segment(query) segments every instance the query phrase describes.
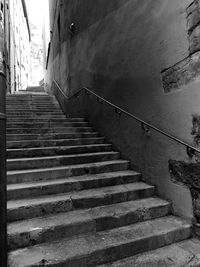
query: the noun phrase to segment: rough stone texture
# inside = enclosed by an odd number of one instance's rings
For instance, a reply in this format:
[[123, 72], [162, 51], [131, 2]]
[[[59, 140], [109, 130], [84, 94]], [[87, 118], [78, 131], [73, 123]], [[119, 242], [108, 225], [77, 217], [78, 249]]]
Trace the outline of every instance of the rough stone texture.
[[199, 25], [195, 27], [191, 33], [190, 32], [188, 39], [189, 37], [189, 48], [190, 54], [192, 54], [196, 52], [200, 51], [200, 25]]
[[192, 124], [193, 124], [191, 134], [193, 136], [193, 140], [194, 144], [198, 147], [200, 144], [200, 115], [196, 114], [193, 115]]
[[200, 69], [200, 52], [199, 52], [192, 55], [166, 70], [162, 71], [162, 77], [164, 90], [165, 94], [181, 88], [181, 86], [186, 85], [193, 81], [198, 77], [199, 77]]
[[98, 233], [74, 238], [68, 238], [55, 242], [46, 243], [28, 248], [15, 251], [10, 253], [9, 258], [9, 267], [20, 267], [43, 266], [45, 261], [47, 266], [64, 266], [77, 267], [81, 266], [86, 267], [92, 267], [101, 264], [117, 260], [121, 258], [128, 257], [135, 254], [160, 247], [171, 244], [173, 242], [179, 242], [186, 238], [190, 237], [190, 224], [174, 217], [168, 217], [162, 218], [137, 224], [133, 226], [127, 226]]
[[112, 264], [106, 264], [97, 267], [159, 267], [163, 266], [168, 267], [200, 267], [200, 245], [198, 239], [192, 239], [192, 240], [180, 242], [166, 247], [149, 252], [140, 254], [120, 261], [118, 261]]
[[200, 174], [200, 163], [188, 163], [181, 161], [170, 160], [169, 163], [169, 168], [173, 181], [182, 183], [185, 185], [190, 189], [193, 201], [193, 205], [194, 215], [197, 223], [200, 223], [200, 178], [199, 180]]
[[187, 17], [188, 27], [188, 31], [191, 33], [196, 26], [200, 23], [200, 4], [199, 0], [196, 0], [194, 1], [188, 6], [187, 11]]
[[199, 0], [195, 0], [187, 9], [187, 20], [188, 30], [189, 52], [190, 55], [181, 61], [177, 63], [171, 67], [161, 72], [164, 90], [165, 94], [181, 88], [182, 86], [187, 85], [196, 79], [199, 75], [199, 71], [200, 67], [199, 64], [200, 60], [199, 56], [200, 46], [200, 4]]

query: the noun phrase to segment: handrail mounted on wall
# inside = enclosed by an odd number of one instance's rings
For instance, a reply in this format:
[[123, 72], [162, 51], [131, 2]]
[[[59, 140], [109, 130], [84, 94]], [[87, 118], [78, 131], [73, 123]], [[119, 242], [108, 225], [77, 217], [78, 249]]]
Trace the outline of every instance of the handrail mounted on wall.
[[200, 150], [193, 146], [168, 133], [149, 123], [143, 120], [127, 111], [114, 104], [102, 97], [92, 91], [86, 87], [82, 88], [72, 96], [68, 96], [64, 93], [59, 85], [56, 80], [53, 80], [52, 85], [52, 87], [54, 83], [64, 97], [68, 100], [80, 94], [80, 92], [84, 91], [87, 93], [85, 94], [90, 94], [96, 97], [97, 101], [102, 102], [100, 103], [105, 103], [110, 106], [114, 108], [115, 112], [119, 114], [124, 114], [132, 118], [140, 123], [141, 123], [142, 128], [145, 132], [149, 132], [151, 128], [152, 129], [159, 133], [180, 144], [185, 146], [187, 150], [187, 153], [189, 157], [193, 157], [195, 153], [200, 153]]

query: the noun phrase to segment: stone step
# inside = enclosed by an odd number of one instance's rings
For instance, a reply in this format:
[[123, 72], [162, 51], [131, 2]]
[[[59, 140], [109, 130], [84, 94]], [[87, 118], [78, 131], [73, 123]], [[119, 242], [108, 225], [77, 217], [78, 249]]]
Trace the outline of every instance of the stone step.
[[145, 199], [125, 202], [83, 210], [80, 210], [63, 213], [16, 222], [8, 224], [8, 249], [12, 250], [46, 242], [50, 242], [59, 239], [93, 232], [93, 233], [110, 229], [124, 226], [169, 215], [171, 208], [171, 206], [169, 202], [156, 198], [147, 198]]
[[76, 176], [70, 178], [60, 179], [49, 181], [42, 181], [31, 183], [32, 182], [25, 183], [11, 184], [7, 185], [7, 200], [20, 199], [39, 196], [45, 195], [49, 195], [68, 192], [73, 191], [77, 191], [87, 189], [117, 185], [128, 183], [137, 182], [139, 181], [141, 175], [139, 173], [132, 171], [125, 171], [121, 172], [115, 172], [109, 173], [88, 175]]
[[33, 113], [32, 114], [26, 115], [27, 114], [23, 115], [24, 114], [20, 115], [14, 115], [16, 114], [10, 115], [6, 114], [7, 118], [7, 121], [11, 121], [12, 123], [12, 121], [16, 122], [18, 121], [23, 122], [25, 120], [32, 121], [33, 119], [33, 121], [37, 120], [38, 121], [49, 120], [53, 119], [54, 120], [62, 120], [66, 119], [67, 122], [68, 117], [67, 119], [64, 113], [62, 114], [52, 114], [54, 115], [47, 113], [49, 114], [37, 115]]
[[60, 121], [45, 120], [47, 121], [29, 122], [8, 122], [7, 120], [7, 125], [6, 125], [8, 129], [17, 128], [38, 128], [63, 127], [88, 127], [89, 125], [89, 123], [87, 122], [67, 122], [65, 119]]
[[39, 110], [39, 111], [43, 110], [47, 110], [51, 111], [56, 110], [60, 110], [60, 107], [58, 105], [54, 104], [47, 104], [49, 105], [41, 104], [43, 105], [37, 104], [32, 104], [28, 105], [6, 105], [6, 110], [9, 111], [18, 110], [22, 110], [22, 106], [23, 108], [23, 110], [31, 111], [34, 110]]
[[16, 104], [12, 103], [13, 104], [9, 103], [6, 103], [6, 106], [7, 110], [12, 109], [10, 110], [15, 109], [22, 109], [23, 106], [23, 109], [28, 109], [41, 108], [45, 108], [43, 109], [47, 108], [51, 109], [52, 108], [60, 108], [59, 104], [57, 103], [50, 102], [46, 103], [35, 103], [31, 102], [29, 103], [14, 103]]
[[47, 181], [64, 178], [75, 176], [103, 173], [105, 172], [126, 171], [129, 167], [129, 161], [123, 160], [116, 160], [114, 161], [97, 162], [93, 163], [81, 164], [66, 166], [50, 168], [34, 169], [29, 170], [11, 171], [7, 171], [7, 184], [24, 183], [28, 182], [41, 181]]
[[32, 169], [47, 168], [54, 167], [71, 165], [76, 164], [80, 164], [105, 161], [115, 160], [119, 159], [120, 155], [120, 153], [111, 151], [109, 152], [86, 153], [78, 154], [64, 155], [58, 156], [40, 157], [26, 158], [8, 159], [7, 162], [7, 170], [21, 170]]
[[12, 106], [15, 105], [19, 106], [19, 105], [23, 106], [21, 105], [25, 106], [34, 105], [54, 105], [59, 106], [58, 102], [52, 99], [53, 100], [46, 100], [48, 101], [42, 100], [41, 101], [35, 100], [17, 100], [19, 101], [15, 100], [17, 101], [11, 100], [6, 100], [6, 105]]
[[104, 205], [108, 205], [122, 202], [127, 201], [135, 200], [141, 198], [145, 198], [153, 196], [154, 192], [154, 187], [141, 182], [136, 183], [132, 183], [123, 185], [118, 185], [86, 190], [69, 192], [64, 194], [50, 195], [34, 198], [29, 198], [17, 200], [11, 200], [7, 202], [7, 220], [11, 222], [19, 220], [29, 219], [46, 215], [55, 214], [62, 212], [72, 211], [79, 209], [85, 209], [99, 206]]
[[39, 109], [35, 109], [29, 110], [25, 109], [23, 110], [7, 110], [6, 113], [8, 116], [16, 115], [14, 116], [18, 115], [17, 116], [21, 115], [25, 116], [23, 115], [29, 116], [29, 115], [31, 116], [32, 114], [37, 115], [60, 115], [64, 113], [59, 109], [51, 110], [44, 110], [44, 111]]
[[112, 145], [110, 144], [92, 144], [92, 145], [72, 146], [67, 146], [57, 147], [59, 146], [51, 147], [41, 147], [37, 148], [17, 149], [7, 149], [7, 157], [8, 159], [17, 158], [26, 158], [52, 156], [63, 155], [87, 153], [102, 152], [111, 151]]
[[131, 267], [135, 266], [142, 267], [163, 267], [161, 266], [170, 267], [200, 267], [200, 241], [197, 239], [189, 239], [183, 241], [154, 250], [136, 255], [136, 256], [131, 257], [111, 263], [105, 264], [97, 267]]
[[77, 133], [81, 132], [82, 133], [91, 132], [89, 133], [93, 132], [93, 128], [91, 127], [69, 127], [65, 126], [67, 127], [58, 127], [40, 128], [7, 128], [6, 131], [7, 134], [27, 134], [43, 134], [60, 133]]
[[84, 127], [88, 127], [89, 125], [89, 123], [87, 122], [66, 122], [65, 120], [61, 121], [56, 121], [46, 120], [48, 121], [38, 122], [14, 122], [14, 120], [11, 124], [11, 122], [7, 122], [6, 128], [7, 127], [8, 129], [17, 128], [43, 128], [60, 127], [79, 127], [77, 128]]
[[20, 141], [8, 141], [7, 144], [7, 149], [15, 149], [38, 148], [42, 148], [58, 146], [76, 146], [101, 144], [104, 143], [104, 137], [96, 137], [94, 138], [88, 138], [68, 139], [40, 140]]
[[64, 114], [61, 110], [55, 111], [42, 111], [34, 110], [30, 111], [24, 110], [25, 111], [20, 111], [16, 110], [18, 111], [10, 111], [6, 112], [6, 116], [9, 118], [13, 116], [20, 118], [21, 117], [48, 117], [61, 116], [61, 119], [63, 114], [64, 116]]
[[9, 253], [9, 266], [14, 267], [26, 267], [47, 265], [50, 266], [64, 266], [77, 267], [84, 266], [91, 267], [100, 264], [108, 263], [112, 261], [117, 260], [146, 251], [154, 249], [189, 238], [191, 235], [191, 225], [185, 221], [172, 216], [165, 217], [149, 221], [142, 222], [110, 230], [103, 231], [96, 234], [92, 233], [77, 237], [60, 239], [60, 240], [26, 248], [14, 251]]
[[[61, 111], [60, 107], [54, 105], [48, 106], [44, 106], [33, 105], [29, 106], [26, 106], [28, 107], [23, 106], [23, 110], [26, 112], [50, 112]], [[22, 104], [21, 106], [17, 106], [11, 105], [13, 106], [6, 106], [6, 111], [7, 113], [15, 111], [20, 112], [21, 112], [22, 108]]]
[[88, 123], [84, 120], [86, 119], [78, 118], [66, 118], [63, 114], [63, 118], [60, 118], [60, 116], [50, 118], [46, 117], [39, 118], [35, 117], [30, 118], [26, 117], [13, 117], [7, 118], [7, 123], [10, 124], [14, 123], [18, 124], [29, 123], [27, 124], [36, 123], [48, 123], [49, 121], [53, 123], [63, 123], [61, 122], [70, 123]]
[[39, 95], [27, 94], [26, 95], [22, 94], [23, 95], [17, 94], [19, 95], [8, 95], [6, 96], [6, 100], [9, 100], [7, 101], [12, 100], [16, 101], [23, 100], [21, 101], [26, 100], [26, 101], [29, 100], [48, 100], [46, 101], [51, 100], [56, 98], [54, 96], [46, 95], [41, 95], [43, 94]]
[[38, 133], [32, 134], [16, 134], [18, 135], [12, 134], [7, 134], [7, 141], [23, 141], [34, 140], [43, 140], [62, 139], [68, 139], [87, 138], [94, 138], [99, 137], [99, 133], [95, 132], [75, 132], [73, 133], [50, 133], [44, 134], [46, 133], [40, 134], [36, 134]]

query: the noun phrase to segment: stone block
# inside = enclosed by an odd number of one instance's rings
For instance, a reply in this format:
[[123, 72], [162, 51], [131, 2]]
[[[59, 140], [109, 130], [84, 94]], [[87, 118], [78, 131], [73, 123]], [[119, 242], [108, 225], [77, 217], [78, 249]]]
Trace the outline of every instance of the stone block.
[[189, 50], [190, 54], [192, 54], [198, 51], [200, 51], [200, 25], [199, 25], [195, 27], [191, 33], [190, 35], [189, 33]]
[[185, 85], [193, 81], [199, 76], [200, 70], [200, 52], [196, 52], [196, 53], [191, 55], [173, 66], [161, 72], [163, 84], [164, 92], [167, 93], [174, 91]]
[[200, 5], [199, 0], [198, 1], [194, 1], [187, 9], [187, 15], [188, 29], [190, 33], [199, 23], [200, 21]]

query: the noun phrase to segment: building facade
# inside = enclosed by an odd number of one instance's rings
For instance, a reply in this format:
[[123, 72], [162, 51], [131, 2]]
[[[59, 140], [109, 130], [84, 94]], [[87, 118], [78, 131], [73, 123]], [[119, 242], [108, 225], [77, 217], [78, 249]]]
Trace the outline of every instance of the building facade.
[[25, 90], [28, 85], [30, 77], [29, 78], [30, 72], [30, 41], [31, 39], [29, 22], [28, 17], [25, 0], [9, 0], [9, 28], [10, 32], [9, 39], [9, 45], [10, 49], [9, 54], [10, 78], [10, 89], [12, 93], [19, 90]]

